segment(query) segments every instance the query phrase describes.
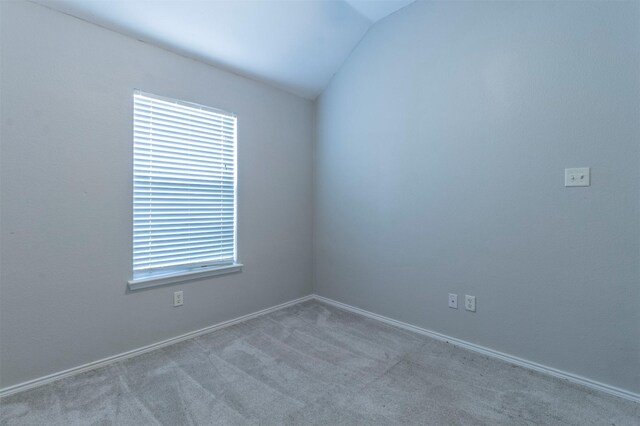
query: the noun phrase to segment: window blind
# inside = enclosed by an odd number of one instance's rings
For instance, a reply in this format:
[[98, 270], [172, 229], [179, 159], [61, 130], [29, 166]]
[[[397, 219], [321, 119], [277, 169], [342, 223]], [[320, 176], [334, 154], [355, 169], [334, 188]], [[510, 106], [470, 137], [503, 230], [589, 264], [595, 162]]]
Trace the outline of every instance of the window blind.
[[229, 113], [198, 105], [169, 99], [137, 91], [134, 94], [134, 174], [133, 265], [134, 277], [164, 271], [188, 270], [208, 266], [233, 264], [236, 260], [236, 117]]

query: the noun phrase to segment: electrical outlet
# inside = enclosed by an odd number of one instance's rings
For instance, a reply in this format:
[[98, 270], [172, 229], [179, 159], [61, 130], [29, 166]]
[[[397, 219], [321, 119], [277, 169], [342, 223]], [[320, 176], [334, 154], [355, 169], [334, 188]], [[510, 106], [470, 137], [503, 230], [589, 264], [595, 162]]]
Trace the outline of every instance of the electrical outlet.
[[448, 299], [448, 304], [449, 308], [457, 309], [458, 308], [457, 299], [457, 294], [449, 294]]
[[178, 291], [174, 292], [174, 307], [181, 306], [183, 305], [183, 291]]
[[469, 311], [475, 312], [476, 310], [476, 296], [466, 295], [465, 298], [465, 309]]

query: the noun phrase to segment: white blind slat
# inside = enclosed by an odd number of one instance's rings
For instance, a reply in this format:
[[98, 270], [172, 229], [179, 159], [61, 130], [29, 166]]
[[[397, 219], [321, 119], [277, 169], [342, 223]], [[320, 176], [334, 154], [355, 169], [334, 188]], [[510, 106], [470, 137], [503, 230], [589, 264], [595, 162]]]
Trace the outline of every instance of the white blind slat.
[[136, 91], [134, 95], [134, 196], [133, 263], [134, 275], [168, 269], [187, 269], [236, 262], [236, 141], [237, 121], [234, 115], [203, 106], [160, 97]]

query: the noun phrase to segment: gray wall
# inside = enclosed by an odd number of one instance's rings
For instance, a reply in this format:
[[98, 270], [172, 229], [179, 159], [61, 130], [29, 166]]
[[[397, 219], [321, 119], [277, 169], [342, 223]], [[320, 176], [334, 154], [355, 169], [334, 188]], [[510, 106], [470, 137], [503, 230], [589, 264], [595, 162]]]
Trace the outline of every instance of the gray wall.
[[[2, 128], [1, 141], [0, 388], [126, 351], [310, 294], [311, 290], [311, 218], [313, 103], [260, 83], [239, 77], [134, 40], [37, 5], [0, 1], [2, 50], [1, 87]], [[243, 273], [128, 294], [124, 293], [131, 274], [132, 198], [132, 95], [134, 88], [228, 110], [239, 114], [239, 258], [246, 265]], [[174, 309], [172, 293], [184, 289], [185, 305]]]
[[[318, 101], [315, 185], [315, 265], [316, 293], [393, 318], [635, 392], [640, 392], [640, 167], [640, 10], [637, 2], [417, 2], [382, 21], [368, 33]], [[591, 188], [564, 188], [563, 168], [592, 166]], [[477, 313], [447, 309], [448, 292], [477, 296]]]

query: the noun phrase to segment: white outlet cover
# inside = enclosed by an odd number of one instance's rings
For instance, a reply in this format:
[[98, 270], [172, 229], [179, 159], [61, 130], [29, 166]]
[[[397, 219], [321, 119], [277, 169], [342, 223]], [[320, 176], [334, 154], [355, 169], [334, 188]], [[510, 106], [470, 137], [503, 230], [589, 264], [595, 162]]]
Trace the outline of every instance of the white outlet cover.
[[174, 307], [183, 305], [183, 291], [177, 291], [175, 292], [174, 293]]
[[474, 312], [476, 311], [476, 300], [475, 296], [466, 295], [465, 298], [465, 309], [469, 311]]
[[565, 169], [565, 187], [581, 187], [590, 186], [590, 167], [584, 168], [569, 168]]
[[458, 308], [457, 299], [457, 294], [449, 294], [448, 299], [448, 304], [449, 308], [457, 309]]

